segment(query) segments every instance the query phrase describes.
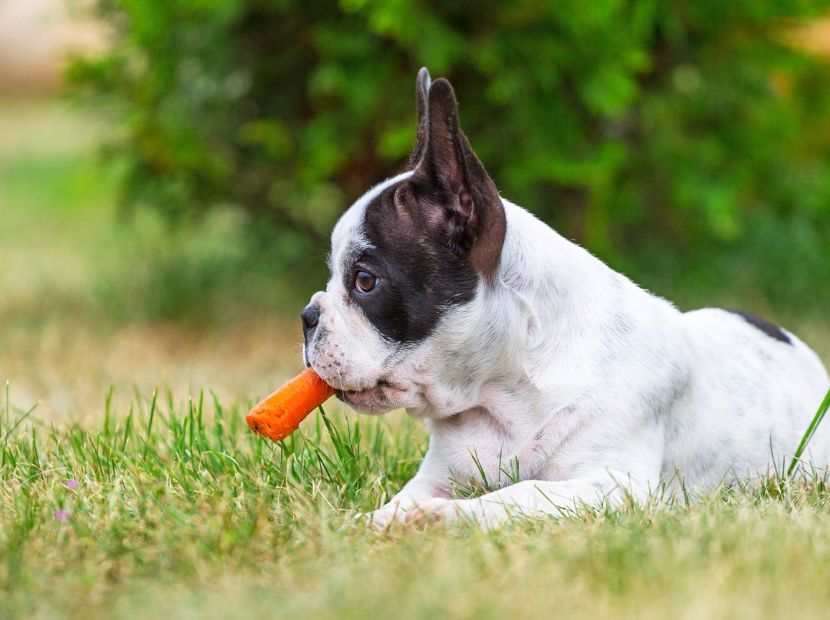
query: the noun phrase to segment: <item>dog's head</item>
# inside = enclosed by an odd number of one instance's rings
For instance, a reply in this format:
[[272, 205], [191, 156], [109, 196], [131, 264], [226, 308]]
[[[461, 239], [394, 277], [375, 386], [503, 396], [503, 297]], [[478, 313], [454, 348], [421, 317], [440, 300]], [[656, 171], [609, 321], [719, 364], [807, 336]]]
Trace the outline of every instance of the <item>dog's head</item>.
[[420, 69], [417, 80], [418, 131], [409, 170], [367, 191], [342, 217], [333, 231], [330, 259], [331, 278], [325, 291], [317, 292], [303, 312], [305, 360], [354, 408], [369, 413], [381, 413], [401, 406], [412, 410], [430, 406], [429, 386], [422, 383], [426, 366], [439, 373], [450, 355], [457, 358], [462, 352], [441, 350], [453, 332], [462, 329], [463, 311], [496, 279], [506, 228], [504, 208], [495, 186], [460, 129], [455, 95], [449, 82], [443, 78], [431, 83], [427, 69]]

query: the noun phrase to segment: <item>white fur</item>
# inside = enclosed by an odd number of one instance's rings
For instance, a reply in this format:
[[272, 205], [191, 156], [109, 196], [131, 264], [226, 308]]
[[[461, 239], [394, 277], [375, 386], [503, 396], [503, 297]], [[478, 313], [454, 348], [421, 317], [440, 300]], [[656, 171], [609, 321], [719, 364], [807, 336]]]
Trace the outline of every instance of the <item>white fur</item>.
[[[433, 513], [447, 519], [469, 517], [485, 527], [495, 527], [514, 515], [564, 514], [585, 503], [617, 502], [627, 494], [641, 500], [663, 483], [704, 490], [720, 482], [765, 475], [792, 453], [830, 382], [821, 361], [808, 347], [791, 335], [792, 345], [775, 340], [736, 315], [716, 308], [682, 313], [667, 301], [648, 293], [517, 206], [505, 201], [507, 232], [496, 285], [481, 283], [474, 301], [448, 311], [432, 335], [415, 347], [395, 347], [384, 341], [359, 310], [346, 303], [341, 261], [350, 246], [362, 244], [361, 221], [370, 196], [362, 198], [343, 218], [332, 235], [332, 277], [326, 292], [317, 294], [325, 334], [306, 352], [312, 365], [335, 387], [356, 392], [350, 400], [359, 408], [376, 414], [402, 405], [414, 417], [425, 419], [431, 437], [428, 452], [416, 476], [386, 506], [369, 516], [374, 527]], [[495, 491], [477, 499], [453, 500], [450, 481], [481, 482], [480, 468]], [[830, 464], [830, 432], [821, 429], [811, 444], [810, 460], [820, 468]], [[399, 176], [373, 190], [373, 194], [405, 177]], [[381, 378], [393, 387], [376, 386]]]

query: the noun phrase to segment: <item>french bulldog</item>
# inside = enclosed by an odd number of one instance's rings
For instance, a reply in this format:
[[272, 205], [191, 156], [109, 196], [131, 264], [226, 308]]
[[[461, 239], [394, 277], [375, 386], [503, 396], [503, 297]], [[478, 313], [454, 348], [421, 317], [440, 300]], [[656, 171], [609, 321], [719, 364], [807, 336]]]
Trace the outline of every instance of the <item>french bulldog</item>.
[[[685, 312], [641, 288], [515, 204], [503, 199], [460, 128], [455, 93], [446, 78], [433, 81], [423, 68], [416, 79], [418, 134], [406, 171], [371, 188], [345, 212], [331, 233], [330, 276], [326, 290], [315, 293], [302, 313], [305, 361], [355, 410], [376, 415], [400, 408], [425, 423], [430, 436], [428, 450], [417, 474], [388, 504], [366, 517], [372, 527], [430, 517], [446, 520], [469, 519], [489, 529], [514, 518], [565, 514], [586, 505], [615, 505], [627, 498], [644, 501], [659, 488], [708, 489], [720, 483], [767, 475], [794, 451], [830, 383], [820, 358], [793, 334], [747, 313], [713, 308]], [[818, 467], [830, 464], [830, 434], [820, 429], [810, 444], [809, 460]], [[454, 484], [483, 482], [493, 491], [473, 499], [453, 498]]]

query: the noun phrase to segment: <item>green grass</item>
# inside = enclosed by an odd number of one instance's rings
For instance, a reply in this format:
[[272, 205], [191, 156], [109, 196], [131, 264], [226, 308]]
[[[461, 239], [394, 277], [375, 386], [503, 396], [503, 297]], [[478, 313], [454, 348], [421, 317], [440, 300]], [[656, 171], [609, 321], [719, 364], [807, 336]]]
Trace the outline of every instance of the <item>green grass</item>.
[[615, 511], [584, 511], [574, 518], [514, 524], [488, 535], [469, 526], [396, 529], [383, 534], [370, 533], [352, 519], [356, 513], [378, 507], [414, 473], [426, 444], [422, 427], [404, 417], [368, 420], [334, 410], [330, 417], [315, 413], [290, 440], [281, 445], [254, 437], [243, 421], [244, 407], [227, 407], [204, 395], [179, 405], [170, 397], [137, 398], [128, 411], [115, 411], [108, 397], [99, 423], [55, 428], [32, 411], [13, 408], [7, 393], [0, 431], [0, 617], [254, 617], [366, 618], [389, 612], [397, 618], [426, 618], [588, 616], [629, 617], [772, 617], [798, 609], [801, 617], [823, 617], [830, 602], [830, 495], [822, 478], [773, 479], [767, 485], [723, 489], [692, 504], [627, 506]]
[[829, 390], [811, 421], [794, 453], [791, 461], [786, 473], [788, 477], [793, 475], [799, 464], [801, 458], [824, 418], [830, 408], [830, 390]]

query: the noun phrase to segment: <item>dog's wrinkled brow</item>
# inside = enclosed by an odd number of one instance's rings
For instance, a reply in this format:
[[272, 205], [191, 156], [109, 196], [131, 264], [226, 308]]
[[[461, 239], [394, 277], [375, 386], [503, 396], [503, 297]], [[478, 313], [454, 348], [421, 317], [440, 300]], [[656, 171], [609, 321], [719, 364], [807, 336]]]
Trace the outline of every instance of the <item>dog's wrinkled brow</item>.
[[339, 264], [344, 274], [351, 270], [354, 264], [363, 253], [372, 246], [364, 236], [361, 234], [347, 243], [342, 252], [340, 257]]

